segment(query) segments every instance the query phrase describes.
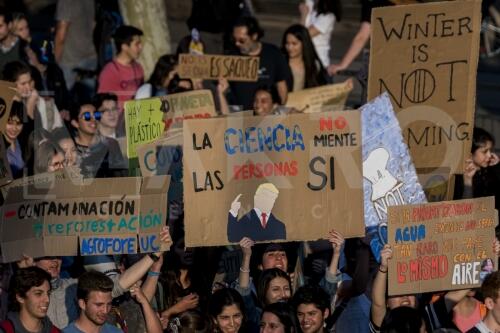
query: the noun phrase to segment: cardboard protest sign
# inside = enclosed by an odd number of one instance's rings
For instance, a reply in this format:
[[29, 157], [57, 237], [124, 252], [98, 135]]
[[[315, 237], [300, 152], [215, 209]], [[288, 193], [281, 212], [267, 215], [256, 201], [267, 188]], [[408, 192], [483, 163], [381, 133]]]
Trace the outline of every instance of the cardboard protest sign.
[[164, 115], [162, 111], [162, 101], [158, 98], [148, 98], [150, 99], [133, 100], [125, 102], [124, 112], [127, 142], [127, 154], [128, 158], [135, 158], [137, 155], [136, 148], [138, 145], [150, 142], [162, 136], [165, 126], [163, 119]]
[[400, 127], [393, 110], [389, 97], [386, 93], [365, 105], [361, 109], [363, 137], [363, 174], [365, 221], [367, 227], [377, 226], [387, 222], [388, 206], [422, 203], [426, 202], [425, 194], [419, 182], [408, 148], [404, 142]]
[[0, 140], [0, 186], [3, 186], [11, 182], [12, 182], [12, 175], [10, 165], [7, 158], [6, 148], [5, 147], [4, 140]]
[[173, 163], [182, 161], [182, 148], [180, 150], [176, 147], [182, 147], [183, 139], [182, 132], [179, 132], [174, 135], [170, 134], [169, 136], [161, 138], [151, 143], [143, 145], [137, 147], [138, 158], [142, 176], [149, 176], [158, 175], [159, 170], [168, 170]]
[[259, 57], [239, 56], [213, 55], [202, 55], [180, 54], [179, 58], [178, 73], [181, 78], [205, 79], [216, 80], [220, 78], [224, 78], [230, 81], [252, 81], [254, 82], [258, 80], [259, 61]]
[[388, 238], [393, 250], [393, 257], [389, 261], [389, 291], [389, 295], [416, 294], [426, 292], [475, 288], [480, 286], [485, 277], [497, 268], [497, 258], [493, 251], [493, 241], [495, 237], [495, 227], [498, 222], [498, 214], [494, 206], [494, 196], [485, 198], [472, 199], [415, 205], [395, 206], [389, 208], [388, 229]]
[[[52, 172], [42, 173], [13, 180], [12, 182], [6, 185], [1, 187], [0, 189], [4, 198], [6, 198], [8, 193], [9, 189], [16, 187], [24, 187], [28, 189], [32, 187], [35, 187], [39, 189], [48, 189], [53, 187], [57, 181], [64, 180], [72, 180], [76, 184], [82, 181], [83, 178], [79, 172], [79, 169], [72, 167], [68, 167], [63, 168], [65, 169]], [[30, 194], [26, 192], [27, 195]]]
[[232, 117], [185, 121], [183, 130], [184, 140], [184, 190], [186, 246], [222, 245], [239, 242], [244, 235], [257, 241], [280, 240], [313, 240], [325, 237], [330, 229], [335, 228], [347, 237], [364, 236], [362, 197], [360, 115], [357, 111], [275, 116]]
[[388, 92], [394, 107], [406, 141], [412, 155], [415, 167], [420, 168], [450, 167], [451, 171], [461, 173], [464, 159], [470, 154], [472, 131], [474, 123], [476, 77], [481, 19], [481, 0], [458, 1], [377, 8], [372, 11], [372, 27], [371, 48], [368, 90], [368, 99], [372, 99], [384, 91]]
[[328, 111], [339, 111], [343, 110], [349, 94], [353, 88], [353, 84], [351, 78], [342, 83], [328, 85], [305, 89], [289, 93], [288, 96], [286, 106], [294, 108], [300, 112], [309, 113]]
[[1, 216], [0, 237], [3, 259], [7, 262], [21, 259], [23, 253], [36, 258], [44, 256], [77, 255], [90, 255], [147, 252], [159, 251], [159, 232], [166, 220], [166, 194], [169, 184], [169, 176], [144, 178], [113, 178], [91, 179], [75, 184], [70, 180], [60, 180], [51, 188], [40, 188], [32, 185], [10, 188]]
[[450, 168], [420, 168], [416, 170], [418, 175], [419, 180], [425, 193], [426, 197], [429, 202], [438, 202], [453, 199], [453, 193], [454, 185], [453, 178], [450, 179], [450, 175], [451, 173]]
[[164, 117], [165, 127], [167, 131], [177, 128], [182, 128], [182, 123], [184, 119], [203, 118], [209, 118], [217, 115], [213, 96], [210, 90], [196, 90], [183, 93], [166, 95], [162, 97], [163, 109], [165, 113]]
[[206, 118], [218, 115], [217, 114], [212, 94], [210, 90], [198, 90], [175, 94], [170, 94], [162, 97], [129, 101], [125, 103], [125, 119], [127, 139], [127, 157], [132, 158], [137, 157], [136, 147], [142, 144], [149, 143], [164, 136], [165, 132], [168, 132], [174, 129], [182, 128], [182, 122], [184, 119], [199, 118]]
[[9, 116], [12, 104], [13, 99], [16, 94], [16, 87], [14, 83], [0, 80], [0, 131], [3, 132]]

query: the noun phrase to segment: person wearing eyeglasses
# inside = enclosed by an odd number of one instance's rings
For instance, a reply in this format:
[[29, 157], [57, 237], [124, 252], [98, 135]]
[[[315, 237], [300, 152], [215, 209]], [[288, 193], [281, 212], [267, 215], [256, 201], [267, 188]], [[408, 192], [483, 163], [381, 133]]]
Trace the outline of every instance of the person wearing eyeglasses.
[[41, 142], [37, 149], [35, 149], [36, 158], [34, 164], [34, 170], [35, 174], [47, 172], [54, 172], [63, 169], [65, 164], [65, 155], [63, 150], [56, 144], [49, 140], [44, 140], [46, 141]]
[[103, 136], [98, 133], [98, 126], [102, 116], [102, 112], [96, 110], [95, 105], [89, 102], [83, 102], [78, 109], [73, 111], [71, 123], [76, 130], [75, 141], [78, 158], [82, 175], [86, 178], [109, 177], [116, 177], [128, 175], [127, 165], [121, 153], [119, 145], [117, 141], [111, 138]]
[[115, 139], [117, 138], [117, 128], [119, 120], [119, 112], [117, 101], [117, 95], [112, 93], [100, 93], [95, 96], [95, 106], [98, 111], [101, 112], [101, 119], [98, 127], [99, 133], [103, 136]]

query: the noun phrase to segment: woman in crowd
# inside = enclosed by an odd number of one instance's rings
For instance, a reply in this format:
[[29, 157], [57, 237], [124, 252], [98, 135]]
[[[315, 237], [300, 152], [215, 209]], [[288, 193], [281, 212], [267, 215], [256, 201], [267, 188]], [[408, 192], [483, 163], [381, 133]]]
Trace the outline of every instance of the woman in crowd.
[[330, 64], [330, 45], [331, 35], [333, 31], [335, 22], [341, 20], [341, 5], [340, 0], [306, 0], [305, 3], [300, 3], [299, 8], [301, 19], [301, 24], [307, 27], [309, 33], [312, 39], [315, 48], [324, 67], [328, 67]]
[[25, 157], [20, 143], [18, 139], [23, 129], [23, 105], [20, 103], [15, 101], [13, 102], [3, 135], [4, 142], [6, 149], [7, 160], [11, 169], [12, 175], [14, 179], [21, 178], [23, 175], [25, 164]]
[[151, 75], [147, 83], [145, 83], [140, 87], [136, 93], [135, 98], [136, 99], [148, 98], [152, 97], [163, 96], [167, 94], [167, 89], [170, 83], [176, 74], [177, 61], [177, 57], [178, 56], [174, 55], [167, 54], [160, 57], [157, 62]]
[[473, 131], [473, 135], [470, 158], [466, 160], [466, 164], [465, 171], [463, 175], [463, 182], [457, 181], [458, 185], [455, 194], [455, 199], [466, 198], [473, 198], [489, 196], [495, 196], [495, 208], [499, 210], [500, 204], [500, 171], [499, 158], [494, 152], [495, 141], [492, 135], [483, 129], [476, 127]]
[[239, 293], [233, 289], [225, 288], [215, 292], [210, 299], [209, 312], [210, 317], [214, 326], [214, 332], [229, 333], [246, 332], [245, 317], [246, 312], [243, 300]]
[[292, 75], [293, 82], [288, 86], [293, 87], [292, 91], [297, 91], [306, 88], [311, 88], [326, 84], [328, 83], [328, 76], [317, 54], [308, 31], [304, 26], [297, 24], [289, 27], [284, 33], [282, 41], [282, 49], [288, 62]]
[[300, 333], [301, 331], [296, 315], [290, 306], [287, 303], [279, 302], [268, 305], [264, 308], [260, 322], [260, 333]]
[[44, 140], [44, 141], [40, 143], [35, 151], [36, 156], [35, 160], [34, 169], [35, 174], [47, 172], [54, 172], [63, 169], [65, 165], [65, 155], [63, 150], [56, 144], [48, 140]]

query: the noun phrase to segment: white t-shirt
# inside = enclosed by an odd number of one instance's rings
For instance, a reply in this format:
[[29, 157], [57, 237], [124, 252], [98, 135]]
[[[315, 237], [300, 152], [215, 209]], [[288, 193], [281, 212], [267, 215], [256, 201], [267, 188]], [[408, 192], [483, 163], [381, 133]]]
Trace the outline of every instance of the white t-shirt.
[[313, 26], [321, 33], [312, 38], [312, 41], [314, 45], [320, 59], [324, 67], [330, 65], [330, 43], [331, 35], [333, 31], [335, 22], [335, 16], [333, 13], [323, 14], [318, 15], [314, 8], [314, 0], [306, 0], [306, 4], [309, 8], [308, 14], [306, 18], [305, 25], [308, 28]]

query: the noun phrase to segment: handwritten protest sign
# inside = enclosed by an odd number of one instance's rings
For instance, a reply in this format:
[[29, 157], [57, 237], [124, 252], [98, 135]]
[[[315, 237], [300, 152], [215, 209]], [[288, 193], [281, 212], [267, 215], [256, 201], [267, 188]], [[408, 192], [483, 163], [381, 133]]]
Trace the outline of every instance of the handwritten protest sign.
[[342, 83], [333, 84], [312, 88], [305, 89], [289, 93], [288, 96], [286, 106], [288, 107], [292, 107], [301, 112], [308, 113], [327, 111], [339, 111], [343, 110], [349, 94], [353, 88], [352, 80], [348, 80]]
[[217, 80], [220, 78], [224, 78], [230, 81], [257, 81], [258, 77], [259, 61], [259, 57], [239, 56], [209, 55], [202, 55], [180, 54], [179, 59], [178, 73], [181, 78], [206, 79]]
[[184, 190], [186, 246], [200, 246], [221, 245], [238, 242], [245, 235], [257, 241], [276, 240], [313, 240], [325, 237], [330, 229], [335, 228], [347, 237], [364, 235], [362, 199], [360, 115], [358, 111], [351, 111], [277, 116], [233, 117], [185, 121], [183, 130], [184, 140]]
[[372, 30], [368, 93], [368, 99], [372, 99], [384, 91], [388, 91], [416, 168], [450, 167], [451, 171], [461, 173], [464, 159], [470, 154], [475, 105], [476, 74], [477, 68], [481, 18], [481, 0], [471, 0], [376, 8], [372, 12]]
[[15, 85], [14, 83], [0, 80], [0, 131], [4, 131], [10, 112], [12, 104], [13, 99], [16, 94]]
[[2, 208], [0, 235], [3, 259], [7, 262], [18, 260], [25, 254], [35, 257], [58, 255], [77, 255], [78, 251], [82, 255], [89, 255], [146, 252], [154, 252], [159, 250], [159, 232], [166, 219], [166, 194], [169, 184], [169, 176], [145, 178], [107, 178], [86, 180], [76, 185], [70, 180], [60, 180], [50, 189], [41, 189], [35, 186], [15, 187], [9, 190], [5, 204]]
[[213, 96], [210, 90], [197, 90], [188, 92], [176, 94], [172, 94], [162, 97], [163, 109], [165, 113], [164, 119], [165, 123], [165, 127], [167, 131], [177, 128], [182, 128], [182, 123], [184, 119], [203, 118], [209, 118], [217, 115], [213, 98]]
[[165, 135], [165, 133], [175, 129], [182, 128], [182, 122], [184, 119], [199, 118], [207, 118], [217, 115], [212, 94], [209, 90], [198, 90], [175, 94], [171, 94], [158, 98], [154, 98], [130, 101], [125, 103], [125, 119], [127, 139], [127, 157], [132, 158], [138, 157], [136, 149], [139, 145], [151, 142]]
[[168, 170], [173, 163], [182, 161], [182, 149], [175, 149], [179, 146], [182, 147], [183, 141], [182, 131], [178, 131], [174, 134], [169, 132], [169, 136], [162, 138], [148, 144], [142, 145], [137, 147], [138, 158], [142, 176], [148, 176], [159, 175], [158, 170]]
[[402, 136], [400, 127], [393, 110], [389, 97], [386, 92], [361, 108], [363, 143], [362, 147], [363, 153], [363, 174], [365, 221], [367, 227], [377, 226], [387, 222], [388, 206], [422, 203], [426, 202], [426, 198], [418, 179], [410, 154]]
[[494, 197], [472, 199], [415, 205], [389, 207], [388, 230], [388, 238], [393, 250], [393, 257], [389, 262], [389, 295], [415, 294], [419, 293], [446, 290], [466, 289], [479, 287], [485, 276], [495, 270], [497, 265], [497, 259], [493, 251], [493, 241], [495, 237], [495, 227], [498, 222], [498, 214], [494, 206]]
[[129, 158], [133, 158], [137, 156], [136, 147], [141, 144], [150, 142], [160, 137], [164, 133], [165, 124], [163, 120], [164, 114], [162, 111], [162, 101], [158, 98], [151, 98], [147, 99], [135, 100], [125, 102], [125, 122], [127, 142], [127, 155]]

